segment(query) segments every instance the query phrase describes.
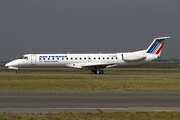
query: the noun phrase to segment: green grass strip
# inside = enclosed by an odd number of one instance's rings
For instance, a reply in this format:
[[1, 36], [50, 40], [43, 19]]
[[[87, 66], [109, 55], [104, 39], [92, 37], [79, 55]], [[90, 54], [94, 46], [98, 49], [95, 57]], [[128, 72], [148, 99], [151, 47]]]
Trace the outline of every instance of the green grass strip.
[[179, 120], [180, 118], [180, 112], [160, 112], [156, 113], [148, 112], [150, 113], [142, 112], [137, 112], [133, 113], [125, 112], [116, 112], [112, 113], [100, 113], [102, 114], [95, 113], [97, 114], [89, 113], [78, 113], [74, 114], [72, 113], [68, 113], [50, 114], [26, 114], [28, 113], [22, 114], [11, 114], [1, 113], [0, 115], [0, 119], [3, 120]]
[[0, 92], [180, 92], [180, 77], [171, 77], [151, 76], [79, 76], [57, 75], [25, 75], [1, 75], [0, 78]]

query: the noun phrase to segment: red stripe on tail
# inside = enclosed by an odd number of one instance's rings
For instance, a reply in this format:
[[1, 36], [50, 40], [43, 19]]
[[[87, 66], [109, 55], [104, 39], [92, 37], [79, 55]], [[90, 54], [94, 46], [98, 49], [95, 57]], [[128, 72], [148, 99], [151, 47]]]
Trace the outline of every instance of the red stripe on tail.
[[162, 49], [164, 44], [164, 42], [159, 49], [155, 54], [159, 54], [159, 53]]

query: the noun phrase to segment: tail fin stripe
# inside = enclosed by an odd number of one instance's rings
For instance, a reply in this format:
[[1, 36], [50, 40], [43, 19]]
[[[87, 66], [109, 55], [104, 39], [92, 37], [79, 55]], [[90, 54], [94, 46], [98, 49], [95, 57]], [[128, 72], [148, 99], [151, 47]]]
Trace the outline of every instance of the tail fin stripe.
[[164, 44], [164, 42], [156, 53], [156, 54], [160, 54], [159, 53], [162, 49]]
[[160, 42], [161, 41], [157, 41], [155, 46], [154, 47], [151, 51], [150, 53], [153, 53], [157, 48], [158, 46], [159, 48]]
[[147, 52], [148, 53], [150, 53], [153, 48], [157, 42], [158, 41], [154, 42], [153, 44]]
[[156, 40], [150, 48], [147, 53], [154, 53], [154, 50], [155, 52], [160, 45], [161, 45], [161, 41], [157, 40]]
[[163, 41], [158, 40], [157, 39], [158, 43], [154, 49], [151, 53], [155, 53], [155, 51], [160, 47], [158, 46], [162, 45]]

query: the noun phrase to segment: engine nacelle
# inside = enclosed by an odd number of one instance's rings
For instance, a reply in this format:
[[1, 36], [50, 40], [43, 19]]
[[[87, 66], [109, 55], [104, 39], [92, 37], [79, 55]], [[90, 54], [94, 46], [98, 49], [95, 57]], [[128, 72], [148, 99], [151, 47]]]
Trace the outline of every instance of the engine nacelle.
[[146, 55], [142, 54], [140, 54], [135, 52], [133, 53], [123, 53], [122, 56], [122, 60], [127, 61], [138, 61], [146, 59]]

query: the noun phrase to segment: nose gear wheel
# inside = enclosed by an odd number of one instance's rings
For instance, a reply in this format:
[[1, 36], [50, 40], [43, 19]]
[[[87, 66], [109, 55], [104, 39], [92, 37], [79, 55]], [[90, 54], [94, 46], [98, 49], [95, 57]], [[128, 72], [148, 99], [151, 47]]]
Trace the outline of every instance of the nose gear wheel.
[[19, 70], [16, 70], [16, 74], [20, 73], [19, 72]]

